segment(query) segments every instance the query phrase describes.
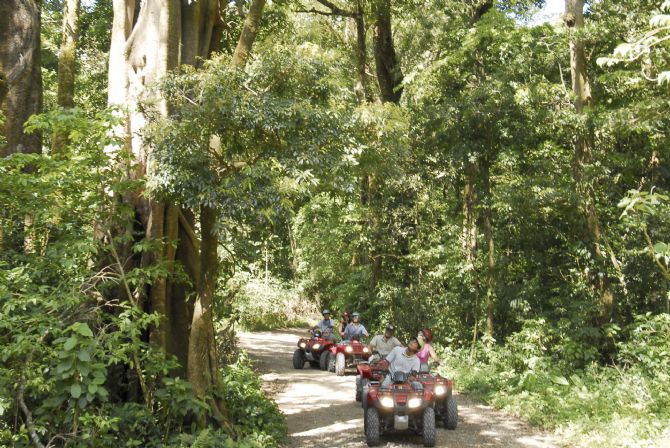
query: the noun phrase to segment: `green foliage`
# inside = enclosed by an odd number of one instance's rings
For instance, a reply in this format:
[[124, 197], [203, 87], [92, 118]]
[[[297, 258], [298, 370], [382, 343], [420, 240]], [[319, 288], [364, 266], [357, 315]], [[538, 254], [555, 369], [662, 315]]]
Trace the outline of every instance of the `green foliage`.
[[445, 350], [448, 372], [461, 390], [469, 391], [512, 413], [544, 427], [555, 429], [573, 446], [656, 446], [670, 431], [667, 424], [669, 395], [668, 378], [670, 315], [662, 314], [657, 316], [639, 315], [624, 333], [626, 341], [619, 344], [619, 360], [615, 365], [603, 366], [593, 362], [581, 368], [559, 361], [566, 343], [555, 338], [556, 330], [543, 321], [528, 322], [524, 329], [506, 341], [505, 346], [478, 345], [476, 362], [471, 363], [469, 350]]
[[292, 327], [302, 327], [310, 325], [311, 321], [319, 317], [319, 310], [313, 303], [305, 299], [297, 288], [272, 277], [261, 278], [244, 273], [239, 273], [227, 282], [226, 287], [228, 294], [233, 295], [229, 300], [231, 307], [226, 314], [233, 320], [237, 322], [247, 331], [253, 331]]
[[258, 375], [252, 370], [251, 362], [246, 353], [242, 351], [235, 363], [224, 367], [222, 371], [222, 386], [219, 392], [224, 399], [233, 421], [245, 437], [250, 437], [253, 441], [261, 444], [261, 446], [274, 447], [285, 441], [286, 433], [286, 425], [284, 416], [271, 399], [267, 398], [262, 389], [262, 382]]

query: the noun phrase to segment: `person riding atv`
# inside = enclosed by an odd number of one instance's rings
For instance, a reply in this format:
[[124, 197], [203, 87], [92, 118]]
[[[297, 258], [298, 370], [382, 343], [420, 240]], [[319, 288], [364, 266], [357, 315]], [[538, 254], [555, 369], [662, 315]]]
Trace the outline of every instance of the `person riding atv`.
[[373, 355], [369, 362], [375, 362], [386, 357], [395, 347], [401, 347], [402, 345], [400, 341], [394, 336], [395, 328], [392, 324], [386, 326], [384, 334], [374, 336], [368, 345], [368, 347]]
[[334, 330], [335, 332], [335, 325], [334, 321], [330, 317], [330, 312], [328, 309], [324, 309], [322, 312], [323, 319], [316, 324], [311, 330], [320, 330], [323, 338], [333, 341], [335, 338]]
[[419, 373], [421, 366], [417, 353], [419, 350], [419, 344], [417, 338], [412, 338], [406, 347], [394, 347], [385, 359], [389, 363], [388, 374], [380, 386], [387, 389], [392, 383], [392, 379], [395, 373], [399, 371], [406, 372], [409, 376], [409, 380], [413, 388], [420, 389], [424, 387], [418, 382], [417, 382], [413, 373]]
[[360, 322], [360, 317], [359, 313], [355, 312], [351, 315], [352, 322], [348, 324], [342, 334], [342, 338], [345, 340], [352, 340], [356, 335], [359, 339], [362, 337], [368, 337], [369, 334], [364, 326]]

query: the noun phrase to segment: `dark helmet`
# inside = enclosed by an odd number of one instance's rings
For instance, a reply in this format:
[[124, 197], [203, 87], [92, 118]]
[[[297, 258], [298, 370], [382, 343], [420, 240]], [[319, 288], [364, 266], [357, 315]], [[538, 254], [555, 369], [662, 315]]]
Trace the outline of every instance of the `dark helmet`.
[[395, 327], [391, 324], [388, 324], [385, 329], [386, 331], [393, 332], [395, 331]]
[[329, 315], [331, 314], [329, 310], [328, 309], [324, 309], [321, 314], [325, 316], [325, 315]]
[[433, 337], [432, 331], [428, 328], [425, 328], [419, 332], [425, 336], [426, 342], [431, 342]]
[[322, 331], [319, 329], [315, 329], [312, 334], [313, 334], [314, 337], [319, 338], [322, 336]]

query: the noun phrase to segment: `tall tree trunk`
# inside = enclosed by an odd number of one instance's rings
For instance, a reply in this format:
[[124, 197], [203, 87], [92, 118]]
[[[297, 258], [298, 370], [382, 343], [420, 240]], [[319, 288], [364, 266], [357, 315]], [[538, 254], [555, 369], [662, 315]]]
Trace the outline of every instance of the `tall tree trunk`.
[[402, 93], [402, 88], [403, 74], [395, 50], [392, 32], [391, 15], [391, 0], [374, 0], [373, 5], [373, 10], [375, 22], [374, 27], [373, 43], [377, 77], [383, 102], [388, 102], [399, 103]]
[[57, 101], [59, 106], [66, 108], [74, 108], [75, 72], [76, 54], [78, 35], [78, 23], [80, 4], [80, 0], [65, 0], [64, 5], [63, 20], [62, 39], [59, 52], [58, 65], [58, 82]]
[[[594, 285], [597, 291], [600, 318], [602, 322], [607, 322], [611, 319], [615, 303], [607, 271], [607, 261], [602, 249], [603, 236], [599, 217], [596, 206], [596, 198], [592, 180], [587, 173], [587, 167], [592, 163], [593, 159], [591, 148], [592, 142], [589, 136], [583, 131], [578, 131], [575, 140], [575, 152], [573, 160], [573, 173], [577, 195], [581, 202], [582, 211], [586, 219], [586, 229], [592, 254], [598, 265], [599, 272], [594, 273], [593, 277]], [[565, 0], [565, 23], [573, 32], [570, 42], [572, 89], [575, 97], [574, 104], [577, 114], [584, 114], [592, 102], [591, 90], [586, 69], [587, 65], [584, 44], [579, 35], [584, 26], [584, 18], [583, 14], [584, 0]]]
[[[193, 386], [194, 391], [198, 397], [210, 396], [213, 391], [213, 386], [219, 382], [218, 366], [213, 321], [213, 306], [219, 267], [218, 252], [218, 235], [215, 226], [218, 219], [216, 209], [206, 206], [201, 207], [200, 223], [202, 232], [201, 237], [200, 265], [201, 269], [198, 285], [198, 293], [194, 308], [189, 345], [188, 379]], [[225, 410], [217, 400], [210, 399], [209, 404], [215, 418], [221, 425], [226, 423]], [[204, 427], [204, 422], [199, 423]]]
[[478, 273], [476, 267], [477, 235], [477, 226], [475, 210], [477, 199], [475, 187], [475, 183], [478, 172], [478, 167], [476, 162], [466, 161], [463, 191], [463, 224], [462, 247], [465, 263], [465, 271], [470, 279], [470, 296], [472, 297], [473, 323], [473, 329], [472, 352], [474, 354], [475, 343], [478, 336], [480, 288]]
[[6, 140], [6, 144], [0, 147], [0, 157], [15, 153], [40, 153], [42, 145], [41, 135], [24, 133], [23, 128], [26, 121], [31, 115], [40, 113], [42, 105], [42, 87], [40, 49], [40, 4], [34, 0], [2, 0], [0, 4], [0, 109], [6, 119], [2, 135]]
[[366, 68], [367, 64], [366, 26], [365, 24], [364, 11], [362, 5], [361, 0], [356, 1], [356, 11], [353, 18], [356, 28], [355, 60], [356, 62], [356, 79], [354, 89], [359, 103], [363, 103], [371, 101], [368, 85]]
[[482, 164], [481, 176], [482, 180], [482, 221], [484, 234], [487, 246], [486, 303], [486, 333], [489, 337], [493, 337], [494, 327], [494, 311], [496, 296], [496, 264], [492, 217], [492, 197], [490, 185], [490, 161], [484, 160]]
[[255, 41], [263, 10], [265, 4], [265, 0], [252, 0], [247, 16], [245, 20], [244, 26], [233, 55], [232, 60], [233, 65], [237, 67], [244, 67], [251, 51], [252, 46]]
[[[218, 240], [216, 232], [217, 209], [203, 206], [200, 212], [201, 244], [197, 237], [194, 215], [187, 210], [180, 210], [177, 206], [146, 198], [140, 191], [131, 198], [146, 238], [155, 242], [160, 248], [142, 260], [144, 264], [181, 262], [195, 287], [197, 294], [195, 303], [187, 302], [190, 286], [173, 282], [170, 278], [155, 280], [148, 292], [149, 308], [162, 316], [161, 325], [150, 334], [152, 342], [175, 354], [182, 364], [183, 370], [200, 398], [211, 397], [219, 379], [213, 321], [213, 304], [218, 272]], [[219, 48], [224, 25], [222, 12], [226, 4], [219, 0], [145, 0], [134, 23], [135, 0], [114, 0], [114, 19], [110, 55], [109, 104], [126, 104], [130, 112], [128, 116], [128, 128], [121, 133], [127, 137], [127, 148], [132, 152], [138, 168], [131, 176], [140, 177], [149, 174], [154, 170], [150, 148], [145, 145], [139, 136], [146, 120], [136, 101], [154, 93], [146, 87], [182, 63], [197, 66]], [[266, 0], [253, 0], [233, 58], [233, 64], [243, 67], [251, 51], [264, 5]], [[220, 400], [208, 399], [213, 416], [220, 424], [227, 424], [225, 405]], [[164, 98], [153, 98], [158, 101], [161, 114], [169, 114], [169, 104]]]

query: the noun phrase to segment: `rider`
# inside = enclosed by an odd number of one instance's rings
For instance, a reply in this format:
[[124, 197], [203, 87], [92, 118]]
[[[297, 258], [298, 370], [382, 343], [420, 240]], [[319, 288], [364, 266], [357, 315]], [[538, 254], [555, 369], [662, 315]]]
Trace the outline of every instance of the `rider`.
[[374, 336], [370, 342], [368, 347], [371, 353], [377, 353], [382, 358], [386, 358], [393, 348], [402, 346], [401, 342], [396, 338], [394, 336], [395, 327], [390, 324], [386, 326], [384, 334]]
[[[419, 344], [417, 338], [411, 338], [406, 348], [401, 346], [393, 348], [386, 358], [389, 363], [389, 372], [382, 383], [381, 388], [388, 388], [392, 383], [392, 378], [395, 373], [399, 371], [411, 374], [419, 371], [420, 367], [420, 362], [417, 353], [419, 349]], [[412, 387], [416, 389], [421, 387], [420, 383], [416, 382], [414, 377], [410, 375], [409, 380], [412, 384]]]
[[344, 339], [344, 332], [346, 328], [346, 327], [350, 322], [349, 313], [346, 311], [344, 311], [341, 316], [340, 326], [339, 331], [340, 336]]
[[343, 339], [347, 340], [351, 340], [355, 337], [365, 336], [365, 337], [369, 336], [368, 332], [363, 325], [359, 322], [360, 318], [359, 313], [355, 312], [351, 314], [352, 322], [347, 325], [343, 333]]
[[433, 337], [432, 332], [429, 328], [425, 328], [420, 330], [417, 336], [417, 339], [420, 347], [420, 351], [417, 354], [421, 364], [428, 364], [431, 359], [433, 360], [436, 365], [439, 365], [440, 363], [434, 350], [431, 344]]
[[333, 339], [335, 323], [330, 317], [330, 312], [328, 309], [324, 309], [322, 312], [323, 319], [316, 324], [313, 328], [313, 331], [317, 329], [321, 331], [322, 335], [325, 339]]

